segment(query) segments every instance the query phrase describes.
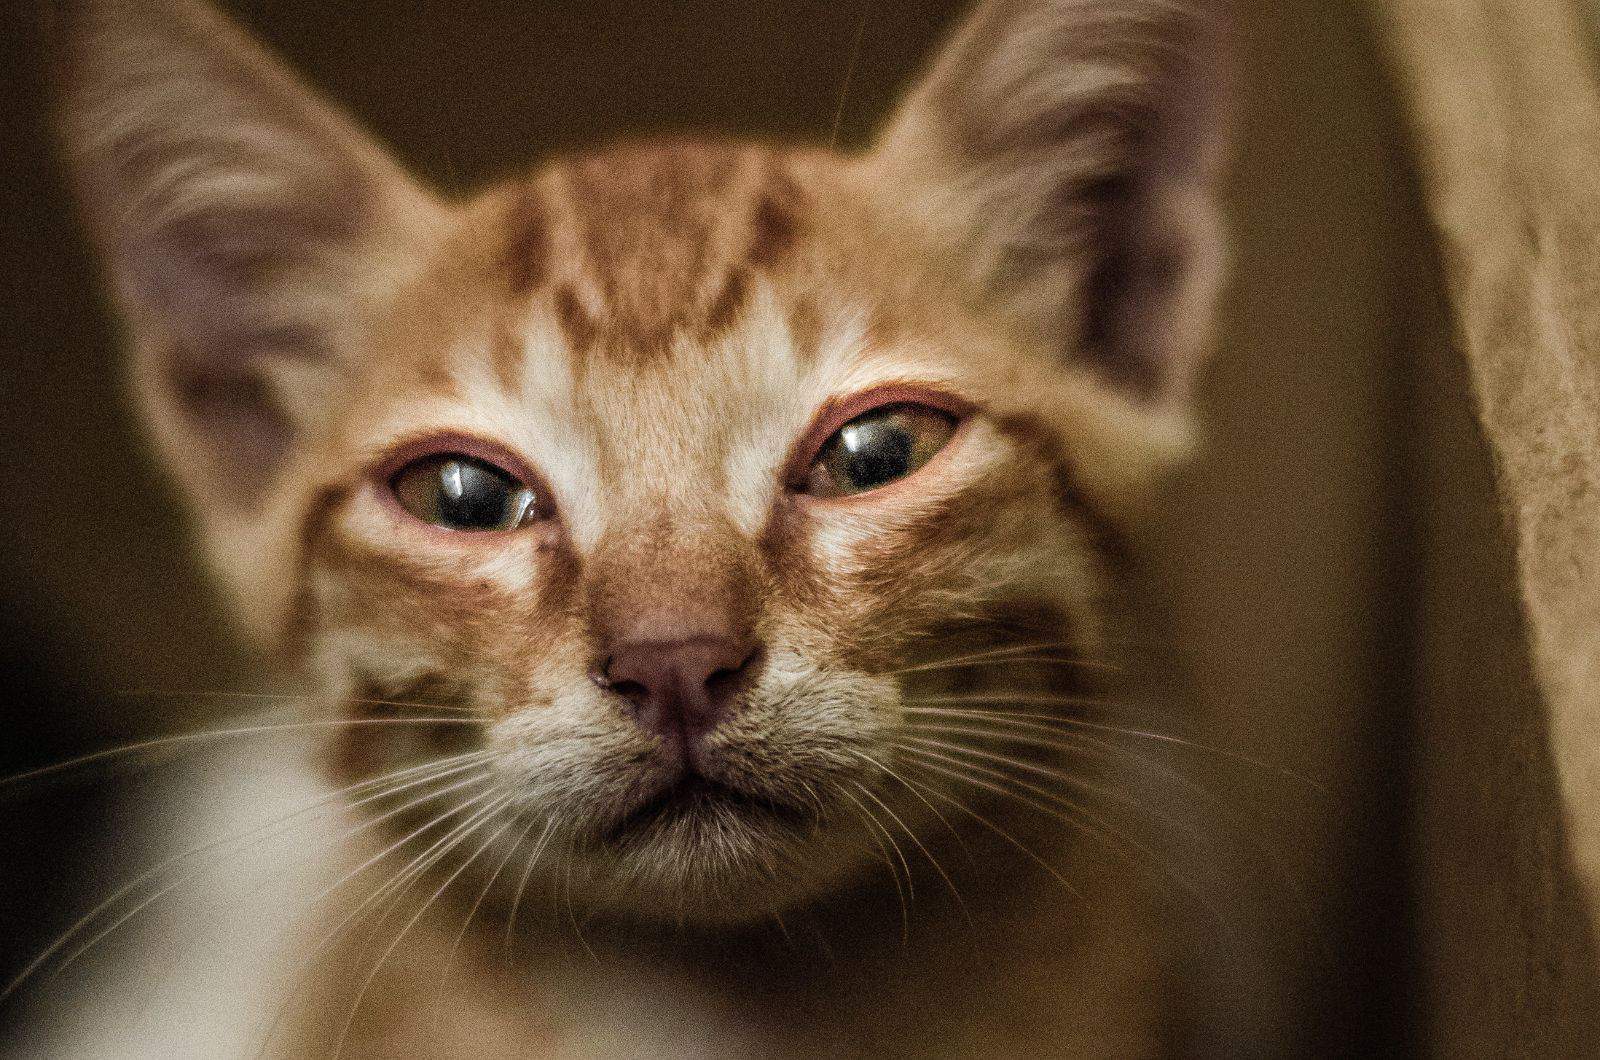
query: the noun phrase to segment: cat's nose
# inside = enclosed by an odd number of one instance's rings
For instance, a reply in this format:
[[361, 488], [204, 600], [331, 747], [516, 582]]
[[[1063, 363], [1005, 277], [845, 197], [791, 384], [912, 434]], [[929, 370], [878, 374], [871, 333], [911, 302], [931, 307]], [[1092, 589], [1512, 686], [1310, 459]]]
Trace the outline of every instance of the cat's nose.
[[737, 695], [747, 683], [759, 648], [753, 641], [722, 636], [698, 636], [681, 639], [626, 642], [615, 646], [600, 671], [600, 683], [630, 702], [638, 726], [689, 751], [697, 741], [727, 718]]

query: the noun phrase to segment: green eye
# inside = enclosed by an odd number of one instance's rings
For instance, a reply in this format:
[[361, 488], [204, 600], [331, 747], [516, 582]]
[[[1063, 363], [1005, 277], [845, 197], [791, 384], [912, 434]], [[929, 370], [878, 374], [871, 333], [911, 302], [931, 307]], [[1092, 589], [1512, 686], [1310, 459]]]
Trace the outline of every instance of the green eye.
[[848, 422], [821, 447], [803, 485], [803, 491], [817, 497], [836, 497], [864, 493], [910, 475], [926, 464], [953, 436], [958, 420], [953, 414], [926, 405], [903, 403], [878, 407]]
[[536, 517], [537, 500], [533, 491], [504, 470], [483, 460], [459, 454], [436, 454], [416, 460], [402, 468], [390, 481], [390, 488], [401, 507], [421, 521], [455, 530], [483, 532], [511, 530], [524, 525]]

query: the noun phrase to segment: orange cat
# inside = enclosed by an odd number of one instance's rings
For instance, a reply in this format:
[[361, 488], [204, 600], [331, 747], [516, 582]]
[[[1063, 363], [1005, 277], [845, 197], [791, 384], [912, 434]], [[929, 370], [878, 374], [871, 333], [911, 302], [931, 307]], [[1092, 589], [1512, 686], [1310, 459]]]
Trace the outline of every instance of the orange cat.
[[1106, 738], [1076, 711], [1105, 642], [1123, 535], [1186, 444], [1184, 397], [1217, 287], [1218, 11], [1174, 0], [1009, 0], [978, 9], [863, 155], [709, 140], [626, 143], [551, 162], [462, 203], [442, 201], [219, 17], [184, 0], [78, 0], [60, 18], [61, 119], [77, 185], [129, 328], [140, 398], [164, 457], [193, 500], [206, 556], [244, 626], [302, 687], [311, 773], [253, 746], [203, 802], [225, 817], [229, 797], [333, 806], [271, 875], [319, 880], [292, 911], [244, 888], [225, 911], [259, 946], [199, 942], [213, 961], [126, 1024], [79, 1018], [77, 1055], [513, 1056], [1138, 1055], [1161, 1050], [1155, 965], [1110, 904], [1078, 903], [1070, 840], [1076, 799], [1094, 790]]

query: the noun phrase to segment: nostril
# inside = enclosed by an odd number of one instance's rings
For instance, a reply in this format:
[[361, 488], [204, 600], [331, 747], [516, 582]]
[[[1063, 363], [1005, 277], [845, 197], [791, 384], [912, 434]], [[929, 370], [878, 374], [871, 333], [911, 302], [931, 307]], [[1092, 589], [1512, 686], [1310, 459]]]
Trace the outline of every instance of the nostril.
[[749, 673], [752, 669], [760, 650], [759, 646], [744, 651], [742, 657], [735, 663], [712, 670], [705, 678], [704, 685], [707, 692], [713, 702], [720, 702], [739, 691]]
[[609, 691], [641, 706], [652, 692], [646, 682], [635, 676], [640, 667], [627, 661], [619, 662], [618, 655], [608, 656], [590, 671], [589, 676], [592, 682], [602, 689]]
[[641, 682], [632, 680], [620, 680], [616, 681], [608, 681], [607, 686], [613, 692], [637, 704], [641, 703], [650, 696], [650, 689]]

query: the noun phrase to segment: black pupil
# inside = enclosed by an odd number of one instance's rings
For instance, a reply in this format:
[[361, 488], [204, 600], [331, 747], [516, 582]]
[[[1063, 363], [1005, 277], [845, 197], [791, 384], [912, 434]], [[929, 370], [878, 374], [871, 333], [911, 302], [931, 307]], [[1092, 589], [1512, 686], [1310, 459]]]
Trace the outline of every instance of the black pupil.
[[884, 417], [848, 425], [841, 430], [838, 441], [841, 451], [836, 466], [854, 489], [864, 491], [907, 475], [911, 469], [915, 439], [912, 433], [897, 419]]
[[470, 529], [493, 529], [501, 526], [507, 517], [514, 485], [500, 473], [478, 462], [461, 459], [450, 459], [439, 464], [439, 491], [437, 497], [439, 521], [455, 527]]

